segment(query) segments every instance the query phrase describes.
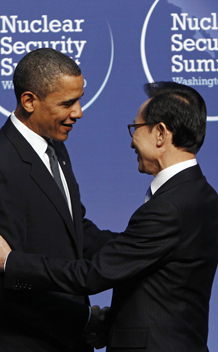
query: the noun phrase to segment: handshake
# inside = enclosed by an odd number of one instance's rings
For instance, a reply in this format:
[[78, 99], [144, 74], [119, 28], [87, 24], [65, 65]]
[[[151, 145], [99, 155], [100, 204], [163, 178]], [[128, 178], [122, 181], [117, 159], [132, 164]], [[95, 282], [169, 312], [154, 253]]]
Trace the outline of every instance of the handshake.
[[109, 322], [109, 315], [110, 309], [109, 307], [105, 307], [101, 309], [100, 308], [100, 307], [95, 305], [91, 307], [91, 316], [89, 322], [86, 326], [83, 333], [86, 342], [97, 349], [103, 348], [107, 343], [107, 338]]

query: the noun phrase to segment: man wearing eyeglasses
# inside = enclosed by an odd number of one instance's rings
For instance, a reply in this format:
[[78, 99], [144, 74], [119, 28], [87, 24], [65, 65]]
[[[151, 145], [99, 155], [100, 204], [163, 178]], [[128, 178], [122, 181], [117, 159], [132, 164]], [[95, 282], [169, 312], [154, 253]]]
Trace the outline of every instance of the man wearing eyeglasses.
[[[208, 352], [207, 346], [209, 301], [218, 258], [218, 195], [207, 182], [195, 158], [203, 143], [206, 125], [206, 109], [204, 101], [198, 93], [190, 87], [170, 82], [161, 82], [146, 85], [146, 91], [149, 98], [140, 108], [133, 124], [128, 126], [132, 138], [131, 147], [136, 151], [140, 172], [155, 175], [145, 201], [133, 214], [125, 231], [109, 242], [89, 261], [73, 261], [47, 258], [42, 256], [12, 252], [8, 256], [5, 274], [5, 287], [15, 289], [15, 280], [30, 281], [34, 290], [58, 290], [78, 294], [93, 294], [113, 287], [114, 289], [109, 321], [109, 329], [107, 343], [107, 352], [136, 352], [140, 351], [153, 352]], [[4, 261], [10, 249], [1, 240], [0, 263]]]

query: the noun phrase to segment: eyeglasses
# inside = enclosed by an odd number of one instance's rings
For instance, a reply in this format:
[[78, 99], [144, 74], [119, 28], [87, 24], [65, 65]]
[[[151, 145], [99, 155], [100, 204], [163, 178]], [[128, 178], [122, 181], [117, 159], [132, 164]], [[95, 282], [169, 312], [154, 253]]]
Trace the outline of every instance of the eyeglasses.
[[134, 134], [135, 129], [142, 126], [150, 125], [152, 124], [146, 123], [141, 123], [139, 124], [129, 124], [128, 127], [129, 132], [131, 137], [133, 137], [133, 132]]

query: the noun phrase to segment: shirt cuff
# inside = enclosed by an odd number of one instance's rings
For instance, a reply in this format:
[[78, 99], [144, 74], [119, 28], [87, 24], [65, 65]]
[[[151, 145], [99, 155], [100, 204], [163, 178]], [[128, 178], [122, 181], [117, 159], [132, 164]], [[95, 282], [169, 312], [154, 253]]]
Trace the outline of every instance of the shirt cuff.
[[6, 270], [6, 264], [8, 257], [9, 256], [11, 252], [10, 252], [7, 257], [4, 263], [4, 273]]

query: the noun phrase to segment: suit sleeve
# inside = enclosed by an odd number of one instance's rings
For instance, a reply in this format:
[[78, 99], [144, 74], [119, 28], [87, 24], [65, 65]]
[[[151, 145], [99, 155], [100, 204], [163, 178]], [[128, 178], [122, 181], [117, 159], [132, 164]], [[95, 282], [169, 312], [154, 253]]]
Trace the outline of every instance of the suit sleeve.
[[180, 238], [180, 232], [179, 215], [176, 208], [170, 203], [166, 201], [159, 204], [158, 200], [155, 199], [141, 206], [132, 216], [126, 230], [115, 238], [107, 242], [98, 253], [95, 254], [90, 261], [86, 260], [70, 261], [58, 259], [52, 259], [42, 256], [12, 252], [9, 256], [5, 274], [5, 287], [17, 290], [16, 283], [30, 281], [33, 289], [46, 290], [61, 291], [79, 294], [94, 294], [116, 286], [117, 285], [134, 277], [139, 279], [160, 268], [172, 259], [177, 248]]

